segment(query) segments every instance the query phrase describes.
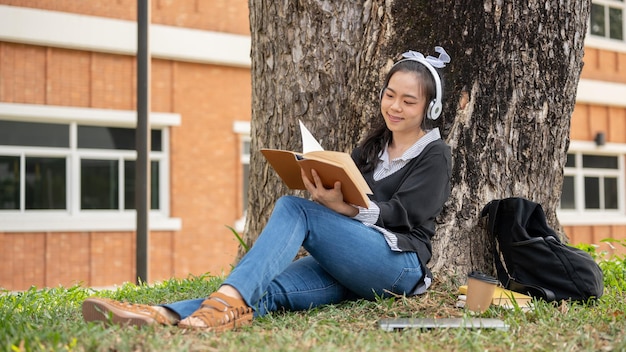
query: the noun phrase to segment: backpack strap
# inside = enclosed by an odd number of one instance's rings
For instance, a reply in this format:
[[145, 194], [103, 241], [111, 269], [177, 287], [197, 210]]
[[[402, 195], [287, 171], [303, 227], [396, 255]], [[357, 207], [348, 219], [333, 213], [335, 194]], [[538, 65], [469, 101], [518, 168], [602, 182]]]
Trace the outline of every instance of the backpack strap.
[[481, 212], [481, 217], [488, 216], [487, 228], [488, 232], [492, 237], [493, 249], [493, 255], [497, 273], [498, 279], [502, 285], [506, 288], [511, 278], [509, 274], [501, 260], [500, 255], [498, 248], [499, 244], [498, 243], [495, 222], [496, 222], [498, 207], [500, 202], [499, 198], [491, 201], [485, 206]]
[[525, 284], [520, 283], [516, 281], [511, 277], [506, 288], [512, 291], [520, 292], [521, 293], [525, 293], [533, 297], [540, 297], [548, 301], [555, 301], [556, 297], [555, 293], [551, 290], [546, 288], [535, 285]]
[[495, 221], [498, 208], [500, 201], [499, 199], [494, 199], [489, 202], [483, 209], [481, 212], [481, 217], [484, 217], [488, 215], [488, 223], [487, 228], [490, 234], [495, 237]]
[[495, 223], [500, 201], [499, 198], [491, 201], [485, 206], [481, 212], [481, 217], [488, 216], [487, 228], [493, 240], [493, 255], [497, 273], [498, 279], [505, 288], [510, 290], [522, 293], [526, 293], [534, 297], [541, 297], [549, 301], [553, 301], [557, 298], [553, 291], [546, 288], [535, 285], [521, 283], [512, 278], [502, 261], [498, 247], [499, 246]]

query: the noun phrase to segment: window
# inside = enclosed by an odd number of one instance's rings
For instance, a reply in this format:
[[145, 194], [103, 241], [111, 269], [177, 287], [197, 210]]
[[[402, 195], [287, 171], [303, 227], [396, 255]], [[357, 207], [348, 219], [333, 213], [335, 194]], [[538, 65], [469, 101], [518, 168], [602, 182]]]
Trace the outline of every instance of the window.
[[[121, 210], [134, 209], [135, 143], [135, 130], [131, 128], [117, 128], [71, 124], [59, 124], [13, 121], [0, 121], [0, 147], [15, 147], [0, 154], [0, 210], [71, 210], [73, 206], [67, 196], [73, 184], [80, 185], [78, 211], [93, 210]], [[159, 210], [159, 166], [161, 158], [162, 130], [155, 130], [151, 132], [153, 159], [151, 163], [152, 186], [151, 191], [151, 209]], [[77, 165], [78, 179], [76, 183], [69, 175], [75, 175], [72, 165]], [[76, 138], [73, 142], [70, 131], [76, 129]]]
[[[7, 103], [0, 103], [0, 232], [81, 231], [132, 231], [136, 228], [135, 203], [135, 174], [136, 156], [135, 131], [136, 111]], [[170, 127], [180, 124], [180, 114], [152, 112], [150, 116], [151, 131], [150, 172], [151, 181], [150, 196], [150, 229], [155, 230], [178, 231], [181, 227], [181, 219], [170, 217], [170, 184], [169, 135]]]
[[0, 121], [0, 145], [18, 147], [22, 146], [33, 147], [33, 151], [27, 154], [21, 153], [0, 154], [0, 210], [47, 209], [65, 209], [67, 189], [65, 182], [66, 174], [66, 159], [61, 155], [42, 156], [37, 154], [36, 149], [48, 150], [58, 148], [67, 148], [69, 144], [69, 126], [44, 123], [28, 123], [9, 121]]
[[619, 195], [623, 193], [622, 178], [624, 168], [621, 155], [599, 155], [580, 153], [571, 153], [567, 155], [567, 160], [564, 170], [564, 177], [561, 198], [560, 209], [564, 211], [572, 210], [580, 212], [592, 212], [596, 211], [617, 212], [624, 207], [620, 199]]
[[626, 7], [624, 0], [594, 0], [591, 6], [590, 22], [589, 29], [591, 35], [604, 38], [624, 41], [624, 31], [625, 27], [624, 20], [624, 14]]
[[[25, 159], [25, 196], [24, 203], [26, 209], [64, 209], [66, 204], [66, 195], [67, 187], [65, 183], [66, 175], [66, 160], [62, 158], [29, 157]], [[19, 202], [15, 201], [16, 205]]]

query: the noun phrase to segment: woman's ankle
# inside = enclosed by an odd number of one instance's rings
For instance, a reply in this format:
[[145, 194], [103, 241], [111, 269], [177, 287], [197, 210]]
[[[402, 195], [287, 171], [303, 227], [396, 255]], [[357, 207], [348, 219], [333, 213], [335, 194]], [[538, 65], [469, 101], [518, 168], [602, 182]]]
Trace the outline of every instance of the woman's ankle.
[[230, 285], [226, 284], [221, 286], [220, 286], [217, 292], [221, 293], [227, 296], [241, 300], [243, 300], [242, 296], [236, 288]]

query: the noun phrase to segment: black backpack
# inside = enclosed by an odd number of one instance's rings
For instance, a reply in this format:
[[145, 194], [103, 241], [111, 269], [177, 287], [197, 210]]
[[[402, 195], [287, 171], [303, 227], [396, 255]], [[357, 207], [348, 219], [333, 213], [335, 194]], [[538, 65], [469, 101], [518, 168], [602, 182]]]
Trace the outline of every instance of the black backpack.
[[603, 293], [603, 275], [599, 266], [588, 253], [562, 243], [554, 231], [547, 225], [544, 211], [540, 205], [526, 199], [516, 197], [490, 201], [482, 210], [481, 217], [488, 216], [488, 231], [495, 238], [494, 249], [494, 258], [499, 281], [507, 289], [550, 301], [564, 300], [583, 301], [601, 297]]

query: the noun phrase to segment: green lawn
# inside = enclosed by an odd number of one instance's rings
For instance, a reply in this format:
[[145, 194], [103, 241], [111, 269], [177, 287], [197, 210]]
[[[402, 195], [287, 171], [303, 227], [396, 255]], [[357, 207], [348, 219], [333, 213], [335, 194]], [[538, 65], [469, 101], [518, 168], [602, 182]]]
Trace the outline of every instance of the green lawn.
[[209, 276], [193, 277], [182, 280], [171, 280], [151, 285], [127, 284], [117, 289], [97, 292], [80, 286], [30, 290], [18, 293], [4, 292], [0, 294], [0, 350], [5, 351], [377, 351], [542, 351], [626, 351], [626, 283], [624, 279], [626, 267], [622, 257], [599, 261], [605, 274], [605, 295], [593, 305], [564, 303], [558, 305], [537, 301], [534, 310], [528, 312], [492, 307], [480, 317], [501, 319], [509, 326], [508, 330], [468, 329], [449, 329], [386, 331], [379, 329], [377, 323], [380, 318], [411, 317], [445, 318], [452, 317], [473, 317], [467, 311], [456, 307], [458, 286], [465, 283], [439, 280], [427, 294], [410, 298], [400, 297], [369, 302], [360, 301], [325, 307], [305, 312], [275, 313], [257, 320], [250, 326], [239, 330], [219, 334], [184, 330], [173, 327], [147, 327], [143, 328], [105, 327], [99, 324], [83, 322], [80, 310], [81, 303], [87, 296], [98, 295], [134, 302], [154, 304], [206, 296], [218, 286], [222, 278]]

